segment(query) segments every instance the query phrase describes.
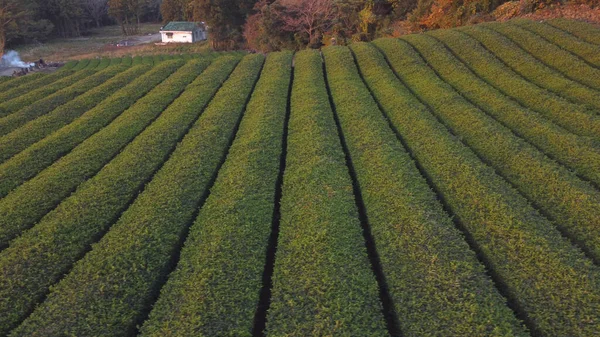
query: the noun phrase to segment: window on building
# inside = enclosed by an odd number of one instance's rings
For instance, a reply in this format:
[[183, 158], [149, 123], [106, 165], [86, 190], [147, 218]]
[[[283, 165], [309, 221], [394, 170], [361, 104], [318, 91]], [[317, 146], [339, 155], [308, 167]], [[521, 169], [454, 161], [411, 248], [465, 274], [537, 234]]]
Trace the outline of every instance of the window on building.
[[173, 33], [166, 33], [168, 39], [172, 39], [173, 37]]

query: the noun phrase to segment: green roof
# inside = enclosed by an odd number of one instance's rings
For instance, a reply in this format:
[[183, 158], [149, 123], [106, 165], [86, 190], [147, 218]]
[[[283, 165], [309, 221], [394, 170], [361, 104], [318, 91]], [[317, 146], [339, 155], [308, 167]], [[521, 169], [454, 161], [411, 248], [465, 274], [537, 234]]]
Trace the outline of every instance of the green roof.
[[197, 23], [193, 22], [182, 22], [172, 21], [174, 22], [170, 22], [160, 30], [164, 31], [192, 31], [198, 27]]

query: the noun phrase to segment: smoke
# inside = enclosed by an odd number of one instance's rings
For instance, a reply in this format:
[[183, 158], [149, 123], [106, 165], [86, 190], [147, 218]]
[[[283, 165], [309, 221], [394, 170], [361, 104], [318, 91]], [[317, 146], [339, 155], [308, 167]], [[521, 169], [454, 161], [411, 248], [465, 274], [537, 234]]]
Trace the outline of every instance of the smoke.
[[29, 68], [35, 65], [36, 64], [30, 63], [26, 63], [22, 61], [20, 57], [18, 52], [14, 51], [8, 51], [3, 55], [1, 60], [0, 61], [0, 66], [6, 67], [10, 67]]

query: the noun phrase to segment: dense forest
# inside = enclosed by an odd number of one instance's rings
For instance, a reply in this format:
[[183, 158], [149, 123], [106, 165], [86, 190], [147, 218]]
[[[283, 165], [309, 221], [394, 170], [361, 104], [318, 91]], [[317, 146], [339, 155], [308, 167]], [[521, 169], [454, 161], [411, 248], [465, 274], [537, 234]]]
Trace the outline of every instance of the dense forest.
[[569, 1], [589, 5], [593, 7], [600, 5], [600, 0], [518, 0], [508, 2], [504, 0], [0, 0], [0, 53], [7, 45], [33, 41], [41, 41], [53, 37], [76, 37], [86, 33], [88, 29], [105, 25], [119, 24], [124, 35], [136, 34], [140, 22], [165, 22], [177, 20], [205, 22], [209, 29], [210, 41], [214, 49], [231, 49], [244, 48], [265, 52], [286, 49], [297, 49], [334, 44], [347, 44], [352, 41], [368, 41], [380, 36], [396, 36], [404, 33], [429, 29], [454, 27], [493, 19], [491, 13], [500, 5], [509, 5], [512, 11], [522, 14]]

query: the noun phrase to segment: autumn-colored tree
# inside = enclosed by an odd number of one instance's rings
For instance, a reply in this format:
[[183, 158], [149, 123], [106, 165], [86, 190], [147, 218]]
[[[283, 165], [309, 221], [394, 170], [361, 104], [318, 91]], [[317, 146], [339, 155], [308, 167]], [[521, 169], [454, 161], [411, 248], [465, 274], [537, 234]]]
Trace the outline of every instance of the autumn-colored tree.
[[182, 21], [187, 20], [186, 13], [186, 8], [189, 2], [185, 0], [163, 0], [160, 7], [160, 11], [162, 16], [163, 22], [178, 21]]
[[332, 0], [281, 0], [280, 3], [286, 8], [284, 18], [283, 16], [284, 29], [288, 31], [292, 31], [297, 33], [306, 35], [308, 39], [308, 44], [314, 46], [320, 43], [320, 36], [334, 25], [337, 14], [336, 6]]
[[248, 15], [255, 4], [256, 0], [191, 0], [189, 7], [192, 21], [207, 23], [209, 34], [209, 40], [213, 48], [217, 50], [225, 50], [239, 48], [243, 43], [243, 38], [242, 31]]

